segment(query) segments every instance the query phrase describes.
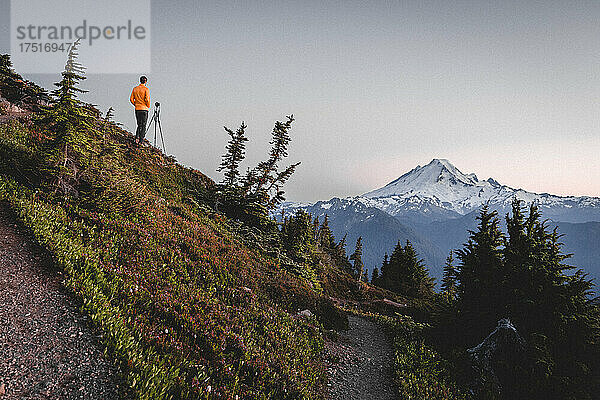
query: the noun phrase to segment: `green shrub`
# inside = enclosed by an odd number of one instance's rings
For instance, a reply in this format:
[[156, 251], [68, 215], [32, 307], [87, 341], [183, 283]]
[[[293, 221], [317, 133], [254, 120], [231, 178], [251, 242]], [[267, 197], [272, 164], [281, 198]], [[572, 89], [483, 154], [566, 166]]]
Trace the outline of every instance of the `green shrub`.
[[425, 343], [423, 331], [426, 327], [426, 324], [417, 323], [410, 317], [398, 315], [394, 317], [375, 315], [374, 318], [385, 327], [392, 338], [395, 355], [394, 360], [395, 374], [399, 392], [399, 399], [427, 399], [454, 400], [471, 398], [456, 386], [448, 372], [452, 367], [438, 353]]

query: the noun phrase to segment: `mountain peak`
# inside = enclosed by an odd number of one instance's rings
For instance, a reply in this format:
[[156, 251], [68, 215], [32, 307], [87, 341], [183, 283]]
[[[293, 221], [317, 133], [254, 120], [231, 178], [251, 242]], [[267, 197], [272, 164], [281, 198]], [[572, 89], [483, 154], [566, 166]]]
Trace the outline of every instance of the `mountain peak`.
[[364, 196], [370, 198], [394, 196], [399, 196], [404, 197], [412, 195], [422, 194], [424, 191], [435, 196], [440, 195], [449, 190], [453, 190], [454, 187], [477, 186], [479, 181], [475, 174], [464, 174], [447, 159], [439, 159], [435, 158], [427, 165], [417, 167], [381, 188], [365, 194]]
[[567, 208], [589, 203], [595, 207], [600, 207], [600, 199], [592, 198], [559, 197], [547, 194], [538, 194], [512, 188], [501, 184], [492, 178], [480, 181], [475, 174], [464, 174], [448, 160], [436, 158], [424, 166], [418, 166], [383, 187], [364, 194], [362, 197], [373, 206], [395, 215], [409, 204], [413, 207], [421, 207], [426, 204], [442, 209], [464, 214], [471, 212], [487, 202], [502, 208], [510, 207], [514, 197], [527, 203], [537, 202], [541, 207], [552, 207], [556, 205]]
[[450, 169], [451, 168], [455, 168], [453, 164], [447, 159], [441, 159], [435, 158], [427, 165], [440, 165]]
[[[447, 172], [462, 181], [465, 181], [465, 183], [474, 183], [478, 181], [478, 180], [475, 174], [464, 174], [457, 168], [447, 159], [439, 159], [435, 158], [428, 164], [423, 168], [441, 169], [441, 172]], [[464, 178], [466, 179], [459, 179]]]

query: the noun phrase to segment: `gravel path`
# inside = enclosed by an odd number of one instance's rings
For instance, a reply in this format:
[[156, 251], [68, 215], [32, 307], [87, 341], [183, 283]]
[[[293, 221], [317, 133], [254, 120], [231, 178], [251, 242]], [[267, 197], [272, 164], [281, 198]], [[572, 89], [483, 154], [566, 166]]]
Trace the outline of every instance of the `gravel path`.
[[15, 220], [6, 204], [0, 203], [0, 399], [118, 399], [124, 385], [119, 381], [117, 371], [104, 357], [98, 334], [79, 311], [78, 304], [62, 285], [60, 273], [50, 267], [51, 263], [46, 253], [32, 242]]
[[392, 400], [397, 398], [397, 391], [394, 383], [393, 368], [393, 351], [389, 342], [381, 328], [376, 323], [349, 314], [349, 330], [341, 335], [337, 342], [330, 342], [326, 343], [329, 362], [328, 371], [330, 381], [329, 398], [333, 400]]

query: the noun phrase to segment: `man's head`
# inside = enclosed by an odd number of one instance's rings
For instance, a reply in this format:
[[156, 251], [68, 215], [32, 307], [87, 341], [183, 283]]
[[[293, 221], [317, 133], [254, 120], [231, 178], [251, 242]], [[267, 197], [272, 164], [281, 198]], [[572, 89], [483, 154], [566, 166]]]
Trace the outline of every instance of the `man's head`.
[[147, 77], [145, 76], [141, 76], [140, 78], [140, 82], [141, 84], [145, 84], [147, 81]]

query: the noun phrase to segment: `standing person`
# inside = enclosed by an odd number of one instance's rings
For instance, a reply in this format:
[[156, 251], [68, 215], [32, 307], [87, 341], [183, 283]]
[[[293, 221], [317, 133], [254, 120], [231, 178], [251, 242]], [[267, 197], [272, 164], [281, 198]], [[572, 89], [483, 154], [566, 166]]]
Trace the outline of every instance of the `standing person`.
[[149, 90], [145, 85], [147, 81], [146, 76], [140, 76], [140, 85], [133, 88], [130, 98], [130, 102], [135, 106], [135, 112], [137, 124], [135, 143], [141, 144], [144, 138], [146, 130], [146, 126], [148, 118], [148, 114], [150, 106]]

